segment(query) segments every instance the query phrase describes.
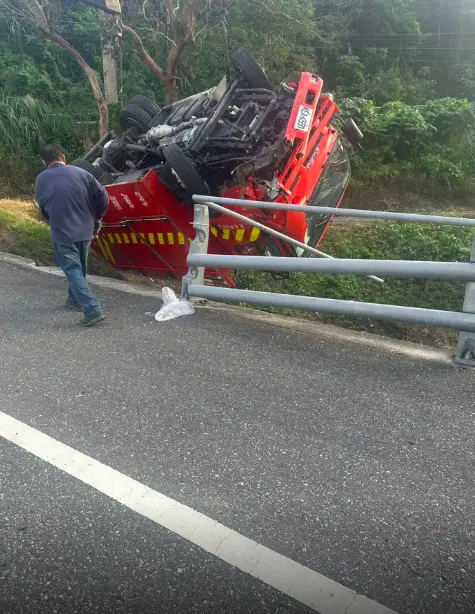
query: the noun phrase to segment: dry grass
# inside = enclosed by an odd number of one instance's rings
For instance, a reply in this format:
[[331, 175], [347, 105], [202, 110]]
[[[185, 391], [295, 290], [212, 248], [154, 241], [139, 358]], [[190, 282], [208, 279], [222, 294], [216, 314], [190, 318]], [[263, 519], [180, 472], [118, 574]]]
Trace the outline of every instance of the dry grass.
[[4, 212], [12, 213], [18, 216], [30, 218], [34, 218], [41, 219], [37, 215], [37, 209], [36, 205], [33, 201], [29, 200], [20, 200], [2, 199], [0, 202], [0, 210]]
[[49, 230], [46, 224], [41, 220], [35, 204], [31, 201], [5, 199], [0, 201], [0, 250], [30, 258], [40, 265], [54, 264], [54, 259], [49, 238]]
[[[56, 265], [50, 241], [49, 227], [42, 219], [35, 203], [30, 200], [22, 200], [0, 199], [0, 251], [5, 251], [32, 259], [39, 265]], [[122, 278], [122, 274], [112, 269], [97, 254], [91, 253], [89, 270], [92, 274]]]

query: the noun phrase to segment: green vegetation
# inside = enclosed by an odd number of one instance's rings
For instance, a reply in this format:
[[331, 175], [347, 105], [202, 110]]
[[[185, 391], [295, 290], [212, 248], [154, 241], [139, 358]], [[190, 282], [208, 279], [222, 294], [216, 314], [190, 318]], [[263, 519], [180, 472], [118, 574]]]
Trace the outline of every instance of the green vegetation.
[[[426, 194], [469, 195], [475, 185], [475, 111], [475, 13], [470, 0], [261, 0], [228, 0], [225, 11], [212, 12], [200, 21], [195, 43], [185, 47], [176, 72], [179, 94], [184, 96], [215, 84], [226, 70], [227, 49], [246, 45], [258, 58], [274, 82], [295, 78], [303, 70], [316, 71], [325, 78], [327, 88], [335, 92], [345, 115], [354, 115], [366, 133], [364, 154], [354, 159], [355, 178], [360, 185], [385, 184], [391, 189], [402, 182]], [[97, 107], [85, 75], [74, 58], [20, 17], [22, 12], [1, 9], [0, 14], [0, 174], [0, 193], [29, 192], [39, 163], [35, 159], [39, 141], [60, 140], [74, 157], [96, 138]], [[101, 29], [96, 10], [80, 2], [68, 3], [52, 0], [48, 5], [48, 15], [57, 32], [77, 49], [97, 74], [101, 73]], [[140, 2], [124, 1], [124, 22], [136, 30], [154, 61], [163, 68], [171, 44], [165, 27], [164, 4], [159, 0], [148, 3], [145, 10]], [[165, 99], [165, 86], [134, 51], [130, 37], [124, 36], [116, 52], [122, 103], [139, 93], [154, 97], [161, 104]], [[0, 7], [21, 6], [23, 0], [0, 0]], [[111, 124], [118, 109], [110, 108]]]
[[389, 102], [380, 107], [366, 100], [356, 99], [343, 100], [343, 115], [356, 116], [365, 134], [365, 150], [360, 158], [355, 158], [355, 175], [360, 180], [390, 184], [403, 178], [421, 178], [426, 192], [431, 188], [436, 193], [444, 189], [449, 192], [462, 191], [469, 193], [475, 186], [475, 106], [466, 100], [447, 98], [430, 101], [419, 105], [412, 106], [402, 102]]
[[83, 148], [80, 142], [80, 135], [71, 115], [61, 110], [53, 111], [49, 105], [36, 99], [29, 95], [22, 97], [0, 97], [0, 196], [14, 195], [31, 192], [33, 179], [42, 167], [37, 152], [39, 144], [46, 138], [52, 141], [60, 141], [65, 143], [66, 153], [70, 156], [75, 157], [81, 155]]

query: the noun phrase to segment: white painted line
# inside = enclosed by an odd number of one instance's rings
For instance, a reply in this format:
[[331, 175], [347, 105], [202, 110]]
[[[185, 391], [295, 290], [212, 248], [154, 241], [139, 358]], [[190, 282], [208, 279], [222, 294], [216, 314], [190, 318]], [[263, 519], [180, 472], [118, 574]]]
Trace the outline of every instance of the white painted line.
[[391, 610], [286, 557], [281, 555], [198, 512], [85, 455], [0, 411], [0, 436], [61, 470], [141, 515], [198, 546], [222, 560], [322, 614], [397, 614]]

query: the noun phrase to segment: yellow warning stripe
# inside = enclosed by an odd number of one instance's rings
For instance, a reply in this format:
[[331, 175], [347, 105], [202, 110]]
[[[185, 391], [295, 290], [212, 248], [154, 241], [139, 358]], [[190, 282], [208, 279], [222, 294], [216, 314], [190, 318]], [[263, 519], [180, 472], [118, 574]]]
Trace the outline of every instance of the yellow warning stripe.
[[260, 236], [261, 232], [260, 229], [254, 227], [250, 235], [250, 242], [252, 242], [257, 241], [257, 240]]
[[97, 242], [99, 246], [103, 256], [106, 261], [108, 260], [108, 255], [104, 247], [100, 238], [98, 236], [97, 238]]
[[106, 257], [106, 261], [107, 260], [113, 264], [115, 264], [115, 259], [110, 248], [109, 243], [106, 237], [104, 236], [102, 237], [103, 241], [103, 245], [105, 250], [106, 250], [108, 257]]
[[244, 228], [238, 229], [232, 232], [230, 228], [219, 228], [215, 226], [211, 226], [210, 230], [212, 235], [222, 240], [227, 241], [235, 241], [239, 242], [248, 243], [257, 241], [261, 234], [261, 231], [257, 228], [253, 228], [250, 230]]
[[109, 255], [110, 261], [113, 264], [117, 263], [116, 262], [111, 249], [110, 250], [110, 246], [109, 246], [106, 241], [106, 248]]
[[[106, 233], [101, 235], [102, 240], [99, 244], [101, 251], [107, 253], [103, 256], [108, 258], [108, 245], [134, 245], [147, 243], [151, 245], [184, 245], [193, 239], [187, 237], [181, 232], [152, 233], [120, 232]], [[241, 243], [249, 243], [257, 241], [261, 234], [260, 230], [256, 228], [243, 228], [235, 230], [211, 226], [210, 231], [213, 236], [223, 241], [233, 241]]]

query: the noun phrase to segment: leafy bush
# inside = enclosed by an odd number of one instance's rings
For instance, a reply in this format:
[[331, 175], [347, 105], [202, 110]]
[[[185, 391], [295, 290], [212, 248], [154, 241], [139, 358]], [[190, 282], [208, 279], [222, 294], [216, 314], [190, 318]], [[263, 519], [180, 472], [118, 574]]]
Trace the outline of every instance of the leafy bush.
[[360, 125], [364, 128], [375, 110], [375, 103], [365, 98], [355, 97], [350, 97], [337, 101], [340, 109], [340, 116], [344, 119], [352, 118]]
[[341, 55], [337, 63], [338, 76], [336, 82], [337, 86], [343, 89], [344, 93], [358, 95], [361, 91], [364, 85], [366, 77], [365, 65], [363, 63], [356, 55]]
[[447, 187], [451, 188], [463, 181], [465, 175], [463, 166], [459, 163], [454, 163], [439, 154], [428, 154], [423, 156], [417, 168], [419, 169], [421, 173], [429, 178], [436, 179], [439, 183], [448, 185]]
[[404, 161], [416, 158], [428, 149], [436, 128], [426, 121], [418, 108], [399, 102], [385, 104], [371, 113], [366, 123], [367, 138], [370, 148], [382, 151], [387, 161], [395, 160]]
[[467, 63], [462, 63], [455, 66], [451, 72], [448, 84], [453, 95], [473, 100], [475, 99], [475, 66], [471, 58]]
[[420, 107], [421, 114], [428, 123], [435, 127], [437, 141], [442, 144], [454, 144], [468, 133], [473, 133], [475, 129], [475, 110], [473, 105], [466, 100], [450, 98], [445, 98], [427, 102], [426, 104]]
[[378, 108], [373, 102], [359, 98], [350, 98], [341, 101], [342, 118], [353, 117], [359, 123], [365, 135], [363, 143], [364, 151], [362, 155], [354, 159], [353, 166], [356, 176], [361, 179], [371, 182], [381, 181], [387, 184], [394, 183], [401, 175], [423, 177], [448, 190], [460, 189], [471, 190], [475, 182], [475, 106], [466, 100], [447, 98], [430, 101], [423, 105], [412, 106], [401, 102], [388, 103]]

